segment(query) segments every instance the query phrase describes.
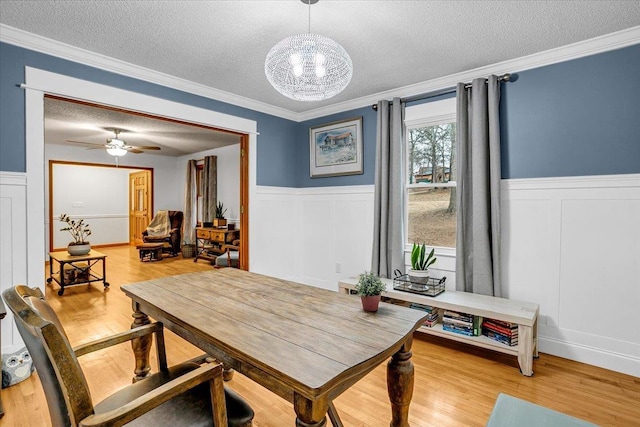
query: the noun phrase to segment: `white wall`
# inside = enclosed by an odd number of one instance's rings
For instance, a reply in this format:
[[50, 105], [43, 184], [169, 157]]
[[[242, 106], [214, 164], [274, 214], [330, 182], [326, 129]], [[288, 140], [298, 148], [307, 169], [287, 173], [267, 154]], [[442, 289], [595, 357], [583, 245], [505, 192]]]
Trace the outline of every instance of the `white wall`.
[[503, 281], [507, 298], [540, 303], [539, 336], [540, 351], [630, 374], [640, 377], [640, 318], [637, 311], [640, 306], [640, 175], [611, 176], [509, 180], [503, 182], [502, 190], [503, 212]]
[[[640, 303], [640, 175], [517, 180], [503, 180], [502, 185], [503, 219], [503, 291], [506, 297], [540, 304], [539, 337], [540, 351], [630, 374], [640, 377], [640, 318], [637, 314]], [[258, 187], [254, 197], [252, 235], [255, 239], [250, 255], [251, 270], [257, 272], [335, 290], [340, 278], [354, 276], [370, 268], [373, 224], [373, 186], [296, 189]], [[455, 290], [455, 256], [443, 256], [438, 262], [438, 274], [447, 276], [447, 290]]]
[[[0, 293], [18, 284], [27, 284], [27, 241], [25, 237], [27, 233], [26, 191], [27, 181], [26, 174], [22, 173], [0, 172]], [[16, 351], [23, 346], [19, 333], [13, 321], [12, 313], [8, 313], [4, 320], [0, 321], [0, 333], [2, 337], [2, 353], [10, 353]]]
[[92, 234], [86, 239], [93, 245], [128, 243], [129, 239], [129, 174], [138, 171], [134, 169], [117, 168], [83, 165], [55, 163], [52, 170], [53, 247], [55, 249], [64, 249], [72, 239], [71, 235], [66, 231], [59, 230], [67, 225], [59, 221], [60, 214], [64, 213], [76, 220], [82, 218], [90, 227]]
[[[90, 222], [92, 231], [91, 244], [128, 243], [128, 175], [137, 170], [129, 168], [111, 168], [56, 164], [54, 171], [54, 199], [53, 214], [54, 248], [64, 248], [69, 240], [68, 233], [58, 231], [61, 227], [57, 217], [62, 213], [84, 217]], [[179, 185], [176, 168], [177, 158], [157, 155], [131, 153], [118, 159], [119, 165], [153, 168], [154, 194], [154, 212], [160, 209], [173, 210], [183, 210], [183, 202], [176, 192]], [[103, 150], [88, 150], [83, 148], [52, 144], [45, 144], [45, 188], [49, 189], [49, 160], [66, 161], [115, 165], [115, 158], [109, 155]], [[49, 248], [48, 235], [49, 223], [47, 217], [45, 226], [46, 244], [45, 251]], [[45, 204], [48, 212], [49, 194], [45, 191]], [[77, 206], [81, 202], [82, 207]]]
[[370, 269], [373, 231], [373, 186], [328, 187], [314, 188], [287, 188], [258, 186], [252, 202], [252, 227], [250, 233], [255, 242], [251, 247], [250, 256], [251, 271], [283, 278], [337, 291], [337, 282], [342, 278], [354, 276]]

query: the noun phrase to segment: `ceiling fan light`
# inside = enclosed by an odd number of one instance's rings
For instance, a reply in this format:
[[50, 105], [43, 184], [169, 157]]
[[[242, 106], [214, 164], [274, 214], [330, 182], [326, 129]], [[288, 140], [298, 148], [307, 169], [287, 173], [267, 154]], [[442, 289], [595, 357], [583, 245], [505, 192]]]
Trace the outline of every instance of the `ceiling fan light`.
[[121, 148], [124, 147], [125, 143], [124, 141], [116, 138], [113, 138], [108, 141], [110, 145], [116, 146]]
[[113, 140], [111, 143], [112, 145], [106, 148], [106, 152], [110, 155], [116, 157], [120, 157], [126, 155], [128, 151], [117, 144], [113, 145]]

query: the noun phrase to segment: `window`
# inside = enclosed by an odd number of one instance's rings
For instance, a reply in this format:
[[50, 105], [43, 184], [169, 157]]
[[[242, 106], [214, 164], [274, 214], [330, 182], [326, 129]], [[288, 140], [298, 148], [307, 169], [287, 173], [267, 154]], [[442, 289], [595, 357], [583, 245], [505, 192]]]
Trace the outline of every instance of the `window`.
[[437, 247], [454, 248], [456, 237], [456, 176], [455, 153], [456, 129], [455, 116], [456, 100], [454, 98], [408, 107], [406, 109], [405, 125], [406, 153], [406, 210], [407, 217], [405, 234], [409, 245], [415, 242], [424, 243], [428, 246]]

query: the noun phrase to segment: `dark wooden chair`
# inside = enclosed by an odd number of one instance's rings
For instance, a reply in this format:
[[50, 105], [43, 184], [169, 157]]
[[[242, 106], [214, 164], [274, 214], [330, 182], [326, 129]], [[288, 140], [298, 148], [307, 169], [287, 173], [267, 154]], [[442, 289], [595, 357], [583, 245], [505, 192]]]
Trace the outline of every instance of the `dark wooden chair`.
[[[162, 323], [154, 323], [135, 328], [128, 331], [72, 348], [56, 314], [45, 300], [40, 290], [20, 285], [2, 292], [7, 306], [13, 313], [16, 324], [35, 365], [47, 399], [52, 425], [56, 426], [211, 426], [220, 427], [224, 426], [245, 427], [251, 426], [254, 413], [248, 404], [237, 394], [223, 385], [222, 366], [218, 363], [200, 365], [193, 360], [171, 367], [167, 367]], [[120, 390], [99, 403], [93, 404], [87, 383], [77, 359], [83, 355], [151, 334], [155, 335], [159, 372]]]
[[168, 215], [171, 229], [167, 236], [149, 236], [147, 230], [143, 231], [142, 236], [144, 243], [166, 243], [165, 247], [162, 251], [169, 252], [173, 256], [177, 256], [181, 250], [181, 242], [182, 244], [181, 234], [184, 216], [182, 211], [173, 211], [169, 210]]
[[215, 263], [214, 267], [219, 268], [230, 267], [239, 268], [240, 264], [239, 260], [240, 240], [236, 238], [232, 244], [226, 244], [221, 247], [223, 254], [219, 256], [215, 259]]

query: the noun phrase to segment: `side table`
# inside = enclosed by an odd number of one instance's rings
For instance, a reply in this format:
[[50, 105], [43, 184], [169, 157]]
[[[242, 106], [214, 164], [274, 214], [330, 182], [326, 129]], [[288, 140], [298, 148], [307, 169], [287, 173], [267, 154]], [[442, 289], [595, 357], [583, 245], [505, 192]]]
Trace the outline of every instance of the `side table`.
[[[91, 283], [99, 281], [103, 282], [104, 288], [108, 288], [109, 284], [106, 280], [106, 255], [93, 249], [86, 255], [72, 256], [67, 251], [49, 252], [50, 266], [50, 274], [47, 283], [50, 284], [53, 280], [60, 285], [59, 296], [64, 294], [65, 287]], [[102, 270], [101, 274], [95, 268], [100, 261], [102, 264]], [[54, 260], [58, 265], [58, 270], [54, 272]]]

